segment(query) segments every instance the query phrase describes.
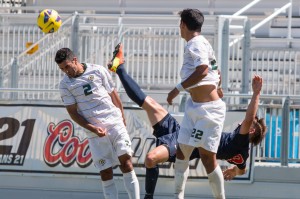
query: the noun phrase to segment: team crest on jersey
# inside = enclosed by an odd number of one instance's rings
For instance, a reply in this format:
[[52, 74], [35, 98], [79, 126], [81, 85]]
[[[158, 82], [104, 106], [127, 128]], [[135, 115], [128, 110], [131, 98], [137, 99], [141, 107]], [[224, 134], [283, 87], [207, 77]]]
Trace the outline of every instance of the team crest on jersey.
[[94, 75], [91, 75], [87, 78], [91, 81], [95, 80], [94, 79]]
[[100, 159], [99, 162], [102, 166], [105, 164], [105, 160], [104, 159]]

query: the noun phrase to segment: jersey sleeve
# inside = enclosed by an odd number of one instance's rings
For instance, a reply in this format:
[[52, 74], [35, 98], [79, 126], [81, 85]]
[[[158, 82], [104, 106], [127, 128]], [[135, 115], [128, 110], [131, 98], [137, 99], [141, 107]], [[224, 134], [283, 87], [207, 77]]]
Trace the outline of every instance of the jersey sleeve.
[[65, 106], [71, 105], [76, 103], [76, 101], [74, 97], [66, 86], [62, 81], [60, 84], [60, 89], [59, 87], [60, 93], [60, 95], [63, 102]]
[[209, 58], [208, 45], [207, 47], [204, 43], [200, 43], [202, 44], [192, 45], [188, 48], [188, 50], [193, 60], [195, 68], [196, 67], [202, 65], [208, 65], [209, 67]]
[[246, 168], [247, 164], [247, 160], [249, 156], [248, 152], [246, 153], [241, 153], [237, 155], [230, 159], [227, 159], [227, 161], [228, 163], [236, 165], [240, 170], [241, 168], [241, 170]]
[[236, 164], [237, 167], [241, 170], [245, 169], [246, 167], [246, 160], [244, 163], [240, 164]]
[[115, 89], [115, 85], [113, 81], [112, 77], [107, 69], [102, 66], [100, 66], [99, 69], [100, 75], [102, 79], [102, 83], [104, 88], [106, 89], [108, 93], [110, 93]]

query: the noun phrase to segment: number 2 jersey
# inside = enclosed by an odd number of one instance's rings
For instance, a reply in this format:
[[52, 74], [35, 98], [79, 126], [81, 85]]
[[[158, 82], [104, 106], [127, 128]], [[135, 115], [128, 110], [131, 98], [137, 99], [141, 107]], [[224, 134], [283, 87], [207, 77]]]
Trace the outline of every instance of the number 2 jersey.
[[[119, 124], [121, 129], [123, 122], [122, 114], [119, 108], [114, 105], [109, 94], [114, 90], [114, 83], [111, 76], [106, 68], [102, 66], [93, 64], [86, 63], [84, 65], [86, 69], [83, 74], [78, 77], [72, 78], [65, 75], [61, 82], [59, 87], [60, 91], [61, 97], [65, 106], [77, 104], [78, 113], [84, 117], [88, 122], [96, 126], [103, 128], [109, 129]], [[93, 137], [98, 136], [91, 132], [86, 132], [88, 137]]]

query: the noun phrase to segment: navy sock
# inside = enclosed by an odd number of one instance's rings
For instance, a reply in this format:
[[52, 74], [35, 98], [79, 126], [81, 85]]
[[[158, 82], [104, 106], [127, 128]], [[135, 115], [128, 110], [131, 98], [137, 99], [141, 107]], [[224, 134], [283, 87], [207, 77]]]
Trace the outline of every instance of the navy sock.
[[154, 168], [146, 168], [146, 173], [145, 184], [145, 188], [146, 194], [145, 199], [146, 197], [147, 196], [153, 196], [154, 194], [154, 193], [157, 181], [159, 174], [159, 169], [157, 164]]
[[136, 103], [141, 107], [143, 104], [146, 97], [145, 93], [144, 93], [136, 82], [129, 76], [124, 67], [124, 64], [122, 64], [117, 68], [116, 72], [118, 75], [127, 94], [130, 99]]

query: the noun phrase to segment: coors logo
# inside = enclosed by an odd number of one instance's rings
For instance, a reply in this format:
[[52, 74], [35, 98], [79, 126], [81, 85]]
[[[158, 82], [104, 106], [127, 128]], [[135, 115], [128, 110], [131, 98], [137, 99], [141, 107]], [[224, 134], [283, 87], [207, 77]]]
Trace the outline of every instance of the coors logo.
[[91, 152], [90, 152], [87, 138], [81, 141], [78, 137], [74, 135], [74, 128], [73, 123], [69, 120], [64, 120], [55, 125], [54, 123], [50, 123], [47, 128], [48, 135], [45, 142], [44, 149], [44, 159], [47, 165], [51, 167], [55, 167], [56, 165], [61, 164], [65, 167], [69, 167], [76, 162], [79, 167], [83, 168], [87, 167], [92, 163]]

